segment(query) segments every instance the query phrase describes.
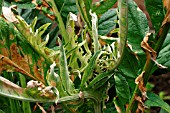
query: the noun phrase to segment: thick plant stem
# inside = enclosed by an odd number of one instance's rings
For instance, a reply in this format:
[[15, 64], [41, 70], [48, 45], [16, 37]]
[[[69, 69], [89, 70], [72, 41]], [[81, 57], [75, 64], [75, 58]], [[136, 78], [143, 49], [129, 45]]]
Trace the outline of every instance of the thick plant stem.
[[51, 3], [52, 5], [53, 10], [56, 17], [57, 17], [59, 28], [64, 39], [64, 41], [66, 41], [68, 37], [68, 34], [65, 27], [64, 23], [60, 14], [60, 12], [59, 12], [54, 0], [46, 0], [46, 1]]
[[128, 30], [128, 0], [118, 0], [119, 14], [119, 36], [120, 40], [119, 45], [118, 62], [117, 60], [116, 64], [113, 69], [117, 68], [120, 64], [124, 56], [124, 52], [126, 45]]
[[101, 104], [100, 103], [96, 103], [94, 106], [95, 113], [101, 113]]

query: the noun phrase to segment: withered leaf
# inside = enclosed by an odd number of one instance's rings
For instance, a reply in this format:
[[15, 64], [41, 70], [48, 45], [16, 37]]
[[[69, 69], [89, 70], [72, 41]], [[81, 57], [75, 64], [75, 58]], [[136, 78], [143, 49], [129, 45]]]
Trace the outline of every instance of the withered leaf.
[[146, 52], [147, 51], [152, 55], [150, 56], [154, 59], [156, 59], [157, 55], [156, 51], [150, 47], [150, 45], [148, 43], [149, 35], [150, 37], [151, 33], [147, 33], [142, 42], [141, 41], [141, 46], [144, 50]]
[[136, 111], [136, 113], [144, 113], [145, 106], [143, 101], [141, 97], [136, 95], [135, 98], [136, 101], [138, 101], [138, 107]]
[[170, 8], [170, 0], [163, 0], [163, 5], [168, 11]]
[[8, 70], [8, 68], [13, 70], [14, 71], [20, 72], [27, 75], [32, 78], [35, 79], [31, 74], [26, 71], [14, 62], [7, 57], [0, 54], [0, 58], [1, 62], [0, 60], [0, 67], [1, 65], [0, 69], [1, 71], [6, 70]]
[[160, 64], [156, 61], [157, 54], [155, 50], [152, 49], [148, 43], [149, 35], [150, 37], [151, 33], [147, 33], [142, 42], [141, 41], [141, 46], [144, 50], [146, 54], [147, 58], [147, 60], [150, 60], [151, 59], [158, 67], [163, 69], [168, 68]]
[[146, 93], [146, 89], [144, 85], [143, 77], [145, 73], [145, 71], [144, 71], [135, 79], [135, 83], [138, 85], [140, 92], [141, 90], [142, 95], [142, 99], [145, 100], [147, 96]]
[[4, 17], [10, 22], [18, 22], [18, 20], [15, 16], [13, 12], [12, 13], [11, 8], [16, 7], [14, 6], [10, 6], [12, 7], [7, 8], [9, 7], [2, 7], [2, 12]]
[[170, 8], [166, 13], [165, 17], [162, 23], [162, 27], [163, 26], [167, 23], [170, 23]]
[[169, 67], [163, 66], [163, 65], [158, 63], [156, 60], [151, 58], [151, 60], [159, 67], [157, 68], [164, 69], [168, 68]]

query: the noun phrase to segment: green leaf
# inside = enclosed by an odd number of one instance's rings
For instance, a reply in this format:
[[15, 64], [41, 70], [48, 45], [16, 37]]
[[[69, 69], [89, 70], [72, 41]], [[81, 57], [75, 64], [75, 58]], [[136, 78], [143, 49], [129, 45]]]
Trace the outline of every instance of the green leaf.
[[170, 113], [166, 111], [167, 110], [161, 109], [159, 113]]
[[[125, 110], [124, 105], [120, 99], [118, 98], [114, 98], [114, 103], [117, 109], [118, 110], [118, 109], [121, 110], [121, 113], [125, 113]], [[119, 111], [117, 111], [117, 112], [118, 112]]]
[[17, 5], [18, 8], [25, 9], [33, 9], [37, 6], [31, 2], [25, 2], [23, 3], [15, 2], [10, 3], [13, 5]]
[[98, 6], [93, 6], [93, 12], [94, 12], [98, 15], [102, 14], [109, 10], [109, 9], [113, 7], [113, 5], [118, 1], [116, 0], [104, 0], [106, 1], [101, 1], [99, 6], [97, 5]]
[[2, 8], [4, 0], [0, 0], [0, 16], [2, 13]]
[[83, 75], [80, 87], [82, 88], [80, 89], [84, 89], [85, 87], [86, 82], [92, 77], [94, 68], [95, 68], [96, 62], [96, 60], [98, 56], [101, 52], [102, 51], [97, 51], [92, 57], [90, 60], [90, 61], [87, 66], [83, 74]]
[[60, 47], [60, 76], [65, 90], [69, 92], [70, 92], [70, 88], [69, 77], [69, 73], [67, 65], [67, 61], [64, 49], [62, 42], [59, 44], [61, 44]]
[[83, 20], [85, 24], [87, 24], [88, 27], [91, 31], [91, 26], [92, 28], [91, 23], [89, 17], [91, 16], [87, 15], [90, 13], [86, 11], [88, 10], [84, 9], [88, 6], [85, 6], [85, 4], [83, 0], [76, 0], [76, 4], [82, 19]]
[[99, 19], [98, 26], [98, 31], [99, 35], [107, 35], [112, 29], [116, 27], [117, 14], [116, 9], [111, 9], [109, 10], [102, 15]]
[[165, 15], [165, 13], [163, 9], [163, 5], [162, 0], [146, 0], [145, 2], [146, 8], [149, 14], [154, 28], [156, 32], [157, 33], [159, 29], [160, 28]]
[[65, 23], [67, 19], [69, 12], [71, 12], [75, 14], [79, 13], [78, 12], [78, 10], [76, 6], [76, 1], [74, 0], [55, 0], [55, 2], [59, 11], [60, 11], [60, 13], [64, 22]]
[[100, 78], [99, 80], [92, 83], [90, 82], [89, 86], [88, 87], [89, 89], [93, 88], [94, 91], [99, 91], [100, 88], [104, 86], [104, 85], [108, 83], [108, 79], [109, 80], [111, 76], [107, 76], [103, 78]]
[[159, 63], [169, 68], [167, 69], [170, 70], [170, 56], [169, 58], [170, 52], [170, 33], [169, 33], [166, 38], [162, 47], [161, 51], [160, 51], [158, 56], [157, 59], [158, 63]]
[[100, 74], [96, 77], [90, 82], [88, 87], [91, 88], [92, 87], [96, 87], [94, 86], [98, 83], [100, 83], [100, 81], [104, 80], [105, 82], [111, 77], [107, 77], [113, 74], [111, 73], [109, 73], [105, 72], [107, 73], [102, 73]]
[[126, 77], [135, 79], [138, 75], [139, 65], [138, 67], [138, 62], [134, 54], [132, 54], [132, 52], [127, 48], [125, 48], [124, 58], [122, 62], [118, 68], [125, 77], [126, 75]]
[[147, 95], [148, 99], [145, 103], [146, 106], [151, 107], [160, 107], [168, 112], [170, 112], [170, 106], [165, 102], [157, 95], [151, 92], [147, 92]]
[[94, 13], [90, 12], [91, 18], [92, 16], [91, 22], [92, 20], [92, 37], [94, 44], [93, 43], [94, 47], [94, 53], [95, 53], [99, 50], [100, 44], [98, 38], [98, 31], [97, 26], [98, 28], [97, 24], [98, 26], [98, 19], [96, 13]]
[[116, 92], [118, 96], [118, 97], [123, 104], [125, 104], [129, 102], [130, 98], [130, 91], [128, 83], [126, 80], [126, 78], [119, 73], [116, 73], [115, 77], [114, 75], [115, 83]]
[[0, 109], [0, 113], [5, 113], [5, 112]]
[[137, 6], [134, 1], [130, 0], [129, 0], [128, 5], [128, 45], [129, 43], [132, 47], [132, 51], [136, 53], [139, 53], [144, 51], [141, 48], [140, 44], [144, 37], [146, 32], [148, 31], [148, 24], [147, 19], [145, 15]]
[[92, 20], [91, 19], [90, 13], [89, 13], [92, 8], [92, 0], [84, 0], [84, 2], [86, 9], [88, 20]]

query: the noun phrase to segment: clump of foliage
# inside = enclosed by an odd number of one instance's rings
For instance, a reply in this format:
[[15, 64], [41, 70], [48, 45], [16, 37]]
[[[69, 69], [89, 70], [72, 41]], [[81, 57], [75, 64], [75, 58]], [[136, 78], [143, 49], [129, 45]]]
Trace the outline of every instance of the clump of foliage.
[[[29, 102], [36, 102], [36, 104], [42, 111], [76, 113], [90, 112], [101, 113], [113, 113], [120, 112], [118, 113], [142, 112], [150, 107], [157, 106], [166, 112], [170, 112], [170, 106], [155, 94], [147, 91], [145, 87], [150, 76], [159, 68], [170, 69], [169, 44], [169, 38], [170, 18], [169, 14], [170, 10], [167, 6], [163, 6], [162, 1], [154, 0], [146, 1], [146, 6], [149, 12], [155, 32], [156, 33], [149, 33], [148, 22], [144, 13], [138, 7], [133, 0], [107, 0], [92, 4], [92, 0], [62, 0], [58, 1], [50, 0], [20, 0], [14, 1], [5, 0], [1, 2], [0, 11], [1, 15], [0, 20], [0, 74], [0, 95], [8, 97], [10, 99], [2, 99], [4, 106], [10, 104], [11, 112], [16, 113], [24, 112], [27, 113], [31, 112], [34, 104]], [[118, 1], [119, 8], [111, 8]], [[0, 108], [3, 113], [8, 111], [4, 108]]]

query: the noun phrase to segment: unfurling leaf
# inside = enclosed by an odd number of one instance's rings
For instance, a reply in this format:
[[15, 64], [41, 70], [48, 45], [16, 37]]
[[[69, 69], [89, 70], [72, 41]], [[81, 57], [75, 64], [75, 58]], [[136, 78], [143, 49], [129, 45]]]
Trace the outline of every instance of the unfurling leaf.
[[98, 40], [98, 25], [97, 27], [98, 23], [97, 24], [98, 20], [96, 13], [92, 13], [91, 9], [90, 11], [90, 15], [92, 16], [92, 34], [94, 42], [94, 53], [95, 53], [99, 50], [100, 46], [100, 44]]
[[[62, 81], [60, 79], [60, 78], [58, 74], [54, 72], [54, 69], [56, 65], [55, 61], [50, 67], [50, 71], [47, 75], [46, 78], [48, 85], [50, 85], [54, 87], [58, 86], [60, 86], [56, 84]], [[61, 84], [62, 83], [60, 83], [60, 84]]]
[[84, 72], [83, 75], [80, 87], [83, 89], [85, 89], [86, 85], [86, 82], [90, 79], [92, 78], [94, 67], [95, 69], [96, 64], [96, 60], [99, 55], [101, 52], [102, 51], [97, 51], [92, 57]]

